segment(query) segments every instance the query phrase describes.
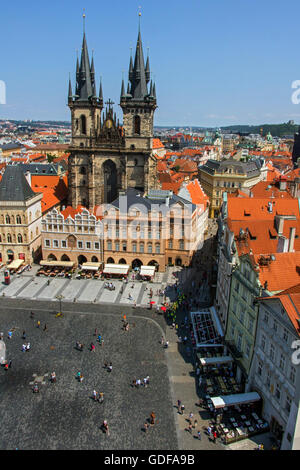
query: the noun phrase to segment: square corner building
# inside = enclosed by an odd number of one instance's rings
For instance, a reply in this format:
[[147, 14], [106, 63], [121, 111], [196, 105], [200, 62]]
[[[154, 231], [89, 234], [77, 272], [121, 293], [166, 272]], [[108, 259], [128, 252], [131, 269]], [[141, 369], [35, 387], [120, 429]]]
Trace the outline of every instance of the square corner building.
[[69, 82], [68, 105], [71, 111], [72, 137], [68, 169], [69, 203], [73, 208], [80, 205], [90, 208], [103, 203], [110, 203], [118, 197], [119, 191], [134, 188], [140, 191], [146, 192], [157, 187], [157, 177], [156, 160], [152, 155], [153, 127], [154, 112], [157, 106], [155, 84], [150, 81], [150, 71], [149, 58], [144, 62], [141, 34], [139, 30], [134, 61], [130, 58], [127, 92], [125, 92], [124, 80], [122, 80], [120, 103], [123, 113], [123, 126], [120, 125], [113, 110], [113, 103], [110, 99], [105, 103], [106, 108], [103, 112], [103, 92], [101, 83], [98, 97], [96, 92], [94, 60], [90, 62], [88, 52], [85, 33], [84, 32], [80, 64], [77, 58], [75, 96], [73, 93], [71, 81]]

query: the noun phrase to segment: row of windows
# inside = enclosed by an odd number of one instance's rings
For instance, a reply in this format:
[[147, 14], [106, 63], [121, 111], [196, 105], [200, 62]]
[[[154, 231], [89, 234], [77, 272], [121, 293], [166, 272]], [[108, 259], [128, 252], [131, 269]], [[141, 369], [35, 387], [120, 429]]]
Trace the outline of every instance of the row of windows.
[[234, 299], [233, 302], [232, 307], [232, 311], [239, 320], [242, 325], [246, 327], [250, 334], [253, 334], [255, 320], [254, 319], [250, 314], [249, 316], [242, 305], [241, 308], [239, 304], [238, 304], [236, 299]]
[[[277, 350], [276, 349], [273, 343], [270, 342], [269, 347], [267, 347], [268, 345], [267, 340], [265, 334], [262, 333], [261, 336], [260, 347], [269, 357], [272, 362], [273, 363], [278, 365], [280, 370], [285, 373], [286, 360], [286, 356], [281, 352]], [[285, 329], [284, 336], [284, 341], [288, 342], [288, 335], [286, 330]]]
[[[6, 243], [14, 243], [17, 239], [17, 243], [23, 243], [23, 238], [21, 234], [18, 234], [16, 239], [15, 235], [12, 236], [12, 235], [8, 233], [6, 236]], [[5, 242], [5, 236], [0, 235], [0, 243]], [[27, 237], [25, 235], [24, 237], [25, 241]], [[32, 231], [31, 234], [32, 236]]]
[[[148, 254], [153, 252], [153, 247], [152, 243], [148, 243], [147, 246], [147, 250]], [[139, 251], [140, 253], [144, 253], [144, 251], [145, 247], [143, 242], [142, 241], [139, 245]], [[114, 243], [115, 251], [120, 251], [120, 243], [121, 242], [117, 241]], [[132, 245], [132, 251], [137, 253], [138, 247], [137, 243], [133, 242]], [[107, 247], [108, 251], [113, 249], [113, 245], [112, 241], [107, 241]], [[184, 245], [184, 240], [180, 240], [179, 243], [179, 249], [184, 250], [185, 246]], [[160, 244], [156, 242], [155, 247], [155, 251], [156, 253], [160, 253]], [[127, 242], [123, 242], [121, 243], [122, 247], [122, 251], [127, 251]], [[173, 248], [173, 240], [169, 240], [168, 243], [168, 248], [171, 249]]]
[[[84, 249], [82, 248], [88, 249], [92, 249], [92, 246], [94, 246], [94, 250], [99, 250], [100, 248], [100, 243], [98, 242], [94, 242], [94, 244], [91, 242], [85, 242], [85, 244], [81, 241], [77, 241], [77, 248], [80, 249]], [[55, 248], [67, 248], [67, 241], [65, 240], [60, 240], [62, 241], [57, 240], [53, 240], [52, 243], [52, 247]], [[45, 247], [50, 249], [51, 245], [51, 240], [47, 239], [45, 241]]]
[[[237, 339], [236, 344], [237, 348], [239, 351], [244, 353], [244, 356], [248, 359], [250, 356], [251, 349], [251, 345], [248, 341], [244, 340], [243, 342], [243, 335], [239, 330], [237, 333]], [[235, 325], [232, 321], [231, 326], [231, 328], [230, 333], [233, 340], [235, 336]]]
[[281, 337], [284, 342], [287, 343], [289, 342], [289, 335], [288, 330], [284, 327], [279, 327], [278, 322], [274, 319], [270, 320], [268, 314], [265, 310], [263, 319], [266, 324], [268, 325], [277, 333], [281, 332]]
[[[271, 374], [270, 370], [267, 370], [265, 377], [265, 384], [266, 386], [280, 403], [282, 400], [282, 387], [280, 383], [276, 381], [275, 388], [274, 386], [271, 382]], [[292, 398], [291, 400], [291, 398], [286, 392], [285, 401], [283, 404], [284, 408], [287, 413], [289, 413], [291, 409]], [[257, 369], [257, 373], [259, 377], [263, 377], [264, 373], [264, 367], [262, 362], [258, 360]]]
[[[46, 231], [54, 231], [63, 232], [65, 228], [68, 232], [70, 229], [70, 228], [66, 223], [65, 225], [47, 224], [46, 227]], [[95, 230], [94, 224], [93, 226], [85, 225], [75, 225], [75, 232], [92, 232], [92, 234]]]
[[[121, 246], [119, 242], [115, 242], [114, 247], [114, 251], [120, 251], [120, 245], [121, 247], [121, 251], [127, 251], [127, 242], [121, 242]], [[147, 243], [147, 253], [153, 253], [153, 247], [151, 243]], [[144, 243], [140, 243], [139, 246], [139, 250], [140, 254], [145, 252], [145, 248]], [[132, 252], [136, 253], [137, 251], [138, 253], [138, 247], [136, 243], [132, 243]], [[107, 250], [113, 250], [113, 245], [111, 241], [107, 241]], [[160, 244], [155, 244], [155, 252], [156, 254], [160, 254]]]
[[[16, 216], [7, 214], [5, 217], [2, 214], [0, 221], [1, 219], [1, 223], [4, 223], [8, 225], [13, 224], [22, 224], [22, 219], [20, 215], [16, 215]], [[40, 211], [36, 211], [35, 217], [38, 218], [40, 215]], [[31, 221], [32, 217], [31, 211], [29, 214], [29, 221]], [[25, 223], [25, 216], [23, 216], [23, 223]]]

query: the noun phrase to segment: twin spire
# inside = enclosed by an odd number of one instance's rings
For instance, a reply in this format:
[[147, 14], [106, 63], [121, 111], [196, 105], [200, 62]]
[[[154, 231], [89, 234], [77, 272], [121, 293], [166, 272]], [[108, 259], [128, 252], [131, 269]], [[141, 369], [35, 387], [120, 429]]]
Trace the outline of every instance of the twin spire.
[[84, 31], [83, 39], [80, 63], [77, 56], [76, 69], [76, 80], [75, 97], [72, 93], [72, 87], [70, 78], [69, 80], [69, 86], [68, 101], [73, 101], [88, 102], [101, 100], [101, 98], [103, 102], [102, 89], [102, 83], [100, 86], [99, 100], [97, 97], [96, 90], [95, 74], [94, 63], [94, 59], [92, 56], [92, 60], [90, 63], [87, 45], [85, 32]]
[[139, 28], [134, 63], [131, 54], [129, 66], [128, 81], [127, 93], [125, 94], [124, 80], [122, 80], [121, 95], [121, 100], [143, 101], [151, 99], [156, 100], [155, 84], [154, 86], [151, 79], [150, 90], [148, 90], [148, 84], [150, 81], [151, 72], [150, 74], [150, 66], [149, 55], [147, 56], [146, 65], [144, 59], [141, 35]]
[[[149, 56], [147, 56], [146, 65], [144, 61], [141, 33], [139, 28], [134, 64], [131, 55], [130, 59], [127, 92], [125, 90], [124, 79], [122, 79], [121, 94], [121, 101], [127, 100], [140, 101], [156, 100], [155, 84], [150, 81], [150, 70]], [[96, 90], [94, 57], [90, 63], [85, 33], [84, 31], [80, 63], [77, 56], [76, 69], [76, 80], [75, 95], [73, 95], [71, 81], [69, 78], [68, 102], [70, 103], [74, 101], [79, 102], [93, 102], [103, 105], [103, 97], [102, 82], [100, 79], [100, 84], [99, 97], [97, 97]], [[150, 88], [148, 91], [148, 83], [150, 83]]]

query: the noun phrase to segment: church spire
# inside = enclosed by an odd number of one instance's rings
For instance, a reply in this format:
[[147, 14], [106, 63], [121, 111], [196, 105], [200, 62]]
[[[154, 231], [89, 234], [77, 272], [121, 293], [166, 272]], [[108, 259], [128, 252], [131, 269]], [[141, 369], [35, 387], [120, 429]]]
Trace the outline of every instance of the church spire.
[[68, 97], [68, 102], [72, 101], [73, 100], [72, 87], [71, 83], [71, 79], [69, 76], [69, 82]]
[[100, 77], [100, 84], [99, 97], [99, 101], [102, 106], [103, 106], [103, 96], [102, 81], [102, 77]]
[[150, 81], [150, 69], [149, 56], [149, 52], [148, 50], [147, 60], [146, 62], [145, 75], [147, 83]]
[[145, 64], [144, 60], [141, 34], [139, 25], [138, 37], [137, 41], [134, 64], [132, 62], [132, 57], [130, 58], [129, 73], [129, 79], [131, 83], [131, 89], [130, 93], [133, 100], [143, 100], [148, 95], [147, 82], [150, 80], [147, 80], [148, 76], [150, 73], [149, 60], [148, 65], [147, 78], [146, 75]]
[[94, 67], [94, 63], [92, 58], [92, 64], [90, 64], [85, 32], [83, 34], [82, 50], [81, 53], [80, 66], [77, 57], [76, 72], [76, 100], [83, 101], [88, 101], [95, 95], [94, 78], [95, 74]]
[[121, 101], [124, 96], [125, 98], [125, 91], [124, 78], [122, 78], [121, 93], [120, 98], [121, 96]]

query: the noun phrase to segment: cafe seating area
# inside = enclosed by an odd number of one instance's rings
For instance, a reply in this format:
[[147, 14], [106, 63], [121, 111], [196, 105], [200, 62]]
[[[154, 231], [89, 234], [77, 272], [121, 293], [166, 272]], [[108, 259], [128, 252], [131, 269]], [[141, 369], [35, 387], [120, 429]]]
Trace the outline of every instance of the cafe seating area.
[[76, 272], [74, 268], [54, 267], [41, 267], [38, 271], [36, 275], [38, 276], [55, 277], [60, 277], [71, 278], [73, 273]]
[[230, 368], [226, 367], [219, 368], [214, 368], [205, 374], [204, 375], [206, 382], [206, 391], [209, 396], [228, 395], [236, 393], [240, 393], [242, 391], [241, 386], [237, 383], [235, 378], [230, 376], [231, 372]]
[[258, 411], [255, 413], [256, 404], [239, 405], [222, 408], [221, 414], [217, 414], [215, 417], [215, 424], [219, 436], [225, 445], [262, 433], [269, 431], [269, 424], [259, 416]]

